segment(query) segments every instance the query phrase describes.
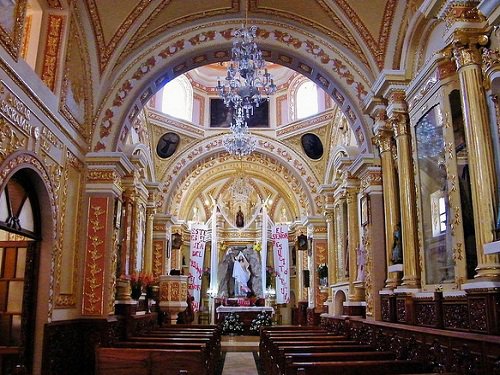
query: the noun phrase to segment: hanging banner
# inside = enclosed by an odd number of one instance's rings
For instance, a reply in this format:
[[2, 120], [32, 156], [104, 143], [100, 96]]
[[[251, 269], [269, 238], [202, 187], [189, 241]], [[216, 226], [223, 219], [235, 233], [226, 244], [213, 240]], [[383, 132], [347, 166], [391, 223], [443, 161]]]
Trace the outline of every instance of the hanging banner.
[[207, 231], [207, 226], [202, 224], [193, 224], [191, 228], [190, 243], [190, 262], [188, 282], [188, 292], [194, 299], [192, 303], [193, 309], [194, 311], [198, 311], [200, 306], [200, 297], [201, 287], [203, 268], [205, 248], [205, 239]]
[[274, 267], [276, 274], [276, 303], [281, 304], [289, 302], [290, 298], [289, 250], [288, 239], [288, 225], [284, 224], [279, 225], [275, 225], [271, 227], [271, 236], [273, 243]]

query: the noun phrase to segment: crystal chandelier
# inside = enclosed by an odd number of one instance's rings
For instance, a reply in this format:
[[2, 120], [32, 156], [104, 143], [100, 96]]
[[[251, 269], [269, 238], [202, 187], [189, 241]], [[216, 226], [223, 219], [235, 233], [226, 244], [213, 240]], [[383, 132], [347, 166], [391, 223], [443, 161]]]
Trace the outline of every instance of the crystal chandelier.
[[232, 132], [224, 135], [222, 141], [224, 147], [229, 154], [242, 158], [241, 157], [251, 154], [255, 150], [256, 146], [256, 139], [249, 134], [248, 128], [245, 124], [241, 126], [236, 125], [233, 123], [232, 127], [231, 125]]
[[262, 56], [262, 53], [255, 42], [257, 27], [253, 26], [247, 28], [245, 20], [245, 26], [235, 30], [233, 34], [235, 38], [233, 42], [232, 53], [232, 59], [229, 65], [225, 79], [223, 83], [218, 78], [218, 83], [216, 88], [227, 107], [241, 108], [246, 118], [249, 118], [254, 112], [254, 107], [259, 107], [262, 102], [268, 99], [262, 96], [272, 95], [276, 91], [276, 87], [270, 74], [265, 67], [265, 61]]

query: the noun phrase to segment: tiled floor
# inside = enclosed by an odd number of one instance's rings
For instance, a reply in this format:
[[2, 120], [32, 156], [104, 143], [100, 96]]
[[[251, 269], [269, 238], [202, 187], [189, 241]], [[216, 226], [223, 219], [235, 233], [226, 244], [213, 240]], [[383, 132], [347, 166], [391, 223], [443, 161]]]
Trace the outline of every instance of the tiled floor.
[[258, 375], [258, 373], [253, 352], [258, 352], [259, 338], [258, 336], [234, 336], [236, 337], [223, 336], [222, 342], [221, 344], [223, 352], [226, 352], [225, 360], [222, 375]]

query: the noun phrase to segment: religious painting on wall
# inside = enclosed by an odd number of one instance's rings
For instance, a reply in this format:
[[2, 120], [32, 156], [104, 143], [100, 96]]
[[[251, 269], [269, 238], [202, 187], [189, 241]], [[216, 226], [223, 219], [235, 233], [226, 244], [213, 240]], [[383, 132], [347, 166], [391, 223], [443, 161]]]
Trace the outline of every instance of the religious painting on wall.
[[300, 234], [297, 238], [297, 245], [298, 250], [306, 250], [308, 249], [307, 236], [303, 234]]
[[[212, 128], [221, 127], [226, 128], [230, 127], [232, 116], [232, 110], [225, 105], [223, 99], [215, 98], [210, 98], [210, 127]], [[264, 101], [260, 106], [254, 109], [254, 115], [246, 119], [247, 125], [250, 128], [269, 128], [269, 105], [268, 101]]]
[[172, 249], [180, 249], [182, 244], [182, 235], [179, 233], [173, 233], [171, 237], [172, 239]]
[[312, 133], [305, 133], [301, 138], [301, 143], [304, 151], [308, 157], [314, 160], [320, 159], [323, 155], [323, 146], [321, 141], [319, 137]]
[[161, 158], [167, 158], [173, 155], [177, 149], [180, 142], [180, 138], [178, 134], [172, 132], [168, 132], [161, 136], [158, 142], [156, 152], [157, 150], [157, 155]]

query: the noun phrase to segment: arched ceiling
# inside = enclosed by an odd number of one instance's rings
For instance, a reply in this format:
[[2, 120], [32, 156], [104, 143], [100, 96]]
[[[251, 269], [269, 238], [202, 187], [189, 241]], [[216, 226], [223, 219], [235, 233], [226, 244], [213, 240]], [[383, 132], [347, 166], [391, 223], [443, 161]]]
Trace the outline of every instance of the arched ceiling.
[[118, 65], [135, 51], [143, 48], [164, 33], [174, 33], [185, 24], [199, 25], [221, 18], [244, 18], [246, 7], [248, 11], [248, 19], [263, 18], [278, 19], [299, 25], [314, 33], [324, 35], [336, 44], [348, 50], [365, 65], [380, 69], [384, 67], [391, 33], [397, 35], [403, 17], [399, 8], [414, 8], [421, 0], [404, 1], [388, 0], [355, 1], [341, 0], [313, 0], [309, 1], [297, 0], [224, 0], [196, 1], [174, 0], [167, 1], [135, 0], [87, 0], [85, 4], [89, 15], [99, 55], [99, 66], [101, 72]]
[[[423, 0], [374, 0], [368, 1], [340, 0], [232, 0], [189, 1], [181, 0], [89, 0], [79, 4], [73, 3], [90, 51], [89, 61], [93, 68], [95, 113], [92, 128], [91, 150], [96, 152], [122, 150], [138, 115], [145, 104], [165, 83], [177, 76], [188, 71], [203, 76], [192, 69], [229, 60], [232, 39], [231, 32], [242, 25], [248, 6], [248, 23], [258, 26], [257, 42], [267, 61], [285, 66], [313, 80], [333, 98], [348, 125], [347, 139], [352, 140], [361, 153], [372, 153], [371, 136], [371, 121], [363, 112], [363, 103], [371, 86], [382, 69], [394, 69], [398, 67], [403, 35], [406, 27], [409, 9], [415, 9]], [[297, 162], [301, 157], [287, 158], [268, 149], [269, 145], [275, 148], [287, 149], [285, 143], [262, 138], [247, 167], [256, 184], [285, 197], [293, 215], [320, 214], [321, 198], [315, 191], [322, 180], [308, 163]], [[183, 206], [190, 207], [196, 198], [182, 193], [187, 188], [204, 186], [202, 196], [208, 191], [216, 191], [230, 182], [235, 170], [219, 143], [206, 153], [207, 142], [202, 132], [194, 130], [191, 135], [196, 144], [191, 151], [202, 148], [205, 154], [196, 156], [184, 163], [181, 155], [175, 161], [185, 169], [171, 181], [165, 181], [165, 201], [180, 215]], [[215, 163], [208, 176], [200, 165]], [[190, 132], [189, 126], [184, 125], [185, 135]], [[283, 172], [277, 174], [272, 164]], [[301, 168], [306, 171], [307, 176], [301, 175]], [[292, 188], [292, 194], [283, 187]], [[180, 216], [190, 216], [187, 211]]]

